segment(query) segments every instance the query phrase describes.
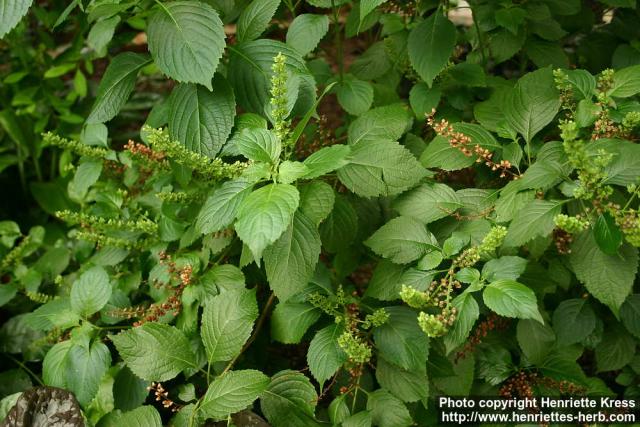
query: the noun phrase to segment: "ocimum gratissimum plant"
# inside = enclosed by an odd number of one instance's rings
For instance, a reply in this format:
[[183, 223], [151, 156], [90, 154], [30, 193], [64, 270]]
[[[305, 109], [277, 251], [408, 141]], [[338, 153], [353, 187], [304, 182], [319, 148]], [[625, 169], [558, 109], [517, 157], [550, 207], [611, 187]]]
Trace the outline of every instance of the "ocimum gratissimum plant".
[[68, 4], [0, 1], [0, 179], [23, 200], [0, 220], [0, 358], [0, 418], [14, 422], [43, 401], [80, 425], [246, 425], [257, 422], [275, 426], [439, 426], [436, 396], [533, 397], [637, 397], [640, 296], [636, 293], [640, 226], [640, 64], [637, 4], [632, 1], [470, 1], [465, 5], [447, 1], [317, 0], [296, 1], [75, 1]]

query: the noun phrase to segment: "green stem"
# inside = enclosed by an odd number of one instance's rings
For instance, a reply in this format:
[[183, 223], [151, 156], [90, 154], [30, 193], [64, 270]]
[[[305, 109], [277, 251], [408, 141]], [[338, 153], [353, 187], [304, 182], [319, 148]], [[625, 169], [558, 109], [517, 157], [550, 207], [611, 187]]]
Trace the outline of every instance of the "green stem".
[[474, 25], [475, 28], [477, 33], [478, 41], [479, 46], [481, 53], [483, 67], [486, 71], [487, 64], [487, 60], [485, 54], [485, 47], [483, 41], [482, 35], [476, 16], [475, 10], [471, 7], [470, 8]]
[[8, 354], [5, 355], [21, 368], [33, 377], [39, 385], [43, 386], [45, 385], [38, 375], [37, 375], [29, 368], [22, 362], [12, 356]]

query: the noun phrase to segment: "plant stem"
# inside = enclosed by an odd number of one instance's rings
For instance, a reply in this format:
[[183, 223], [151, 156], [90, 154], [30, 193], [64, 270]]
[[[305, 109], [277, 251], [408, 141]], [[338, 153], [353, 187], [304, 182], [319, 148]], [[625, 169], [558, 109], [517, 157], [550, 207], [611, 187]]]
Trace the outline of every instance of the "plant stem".
[[21, 368], [33, 377], [37, 382], [39, 385], [44, 386], [45, 385], [38, 375], [37, 375], [29, 368], [22, 362], [12, 356], [8, 354], [5, 355]]
[[341, 26], [339, 22], [339, 8], [337, 8], [335, 4], [335, 0], [331, 0], [332, 11], [335, 28], [335, 44], [337, 52], [337, 62], [339, 74], [339, 80], [343, 81], [344, 63], [344, 56], [342, 38], [342, 30]]

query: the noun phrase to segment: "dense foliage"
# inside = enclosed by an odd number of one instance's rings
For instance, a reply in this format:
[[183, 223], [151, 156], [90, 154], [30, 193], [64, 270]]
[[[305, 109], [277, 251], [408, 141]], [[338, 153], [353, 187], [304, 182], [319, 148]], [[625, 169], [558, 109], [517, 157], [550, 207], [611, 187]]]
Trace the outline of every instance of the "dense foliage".
[[640, 298], [637, 275], [640, 240], [640, 9], [634, 0], [469, 0], [469, 4], [432, 0], [82, 0], [66, 1], [0, 0], [0, 181], [4, 195], [0, 213], [0, 361], [0, 420], [32, 385], [55, 386], [72, 392], [88, 426], [196, 426], [217, 421], [242, 425], [261, 416], [272, 426], [436, 426], [435, 396], [638, 396], [640, 392]]

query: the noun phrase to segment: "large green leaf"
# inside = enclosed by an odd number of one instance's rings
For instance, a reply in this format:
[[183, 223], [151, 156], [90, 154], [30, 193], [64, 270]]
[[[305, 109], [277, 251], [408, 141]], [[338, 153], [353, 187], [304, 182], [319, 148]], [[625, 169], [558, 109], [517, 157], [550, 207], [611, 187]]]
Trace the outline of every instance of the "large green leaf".
[[518, 211], [508, 228], [508, 232], [504, 242], [504, 246], [515, 247], [520, 246], [539, 236], [549, 236], [555, 227], [554, 217], [561, 213], [562, 201], [551, 201], [535, 199]]
[[237, 23], [237, 37], [239, 42], [243, 42], [255, 40], [265, 31], [277, 9], [280, 4], [280, 0], [253, 0], [250, 4], [243, 9]]
[[617, 314], [620, 307], [630, 293], [634, 282], [638, 267], [638, 250], [628, 244], [622, 245], [617, 255], [608, 255], [600, 250], [592, 233], [588, 231], [577, 236], [571, 248], [570, 261], [577, 278], [582, 282], [591, 294]]
[[595, 350], [596, 361], [598, 372], [602, 372], [618, 370], [622, 368], [626, 365], [631, 362], [635, 354], [636, 343], [635, 339], [620, 326], [616, 326], [606, 331], [601, 342], [598, 345]]
[[[610, 96], [619, 97], [630, 97], [640, 92], [640, 65], [636, 65], [616, 71], [613, 77], [613, 86], [609, 94]], [[1, 30], [0, 35], [1, 37]]]
[[162, 421], [159, 412], [152, 406], [145, 405], [123, 413], [116, 411], [110, 413], [100, 420], [100, 427], [117, 427], [121, 426], [134, 427], [162, 427]]
[[280, 156], [282, 145], [276, 134], [270, 130], [258, 128], [244, 128], [235, 139], [238, 150], [241, 154], [251, 160], [268, 163], [276, 163]]
[[159, 69], [168, 76], [180, 82], [200, 83], [212, 91], [212, 80], [225, 46], [225, 36], [222, 22], [217, 13], [212, 7], [203, 2], [190, 0], [159, 3], [159, 7], [149, 20], [147, 31], [149, 49]]
[[442, 218], [452, 215], [462, 204], [457, 194], [450, 187], [445, 184], [435, 183], [425, 183], [399, 196], [393, 203], [393, 207], [402, 215], [414, 218], [425, 224], [427, 224]]
[[185, 83], [178, 85], [173, 91], [169, 99], [169, 113], [168, 120], [169, 132], [172, 140], [177, 140], [190, 150], [214, 158], [226, 141], [234, 124], [235, 110], [235, 99], [231, 88], [224, 77], [217, 74], [213, 81], [213, 92], [195, 84]]
[[423, 80], [431, 87], [434, 79], [444, 68], [453, 52], [456, 42], [456, 27], [439, 9], [428, 18], [419, 24], [411, 31], [408, 41], [408, 52], [411, 63], [414, 68]]
[[198, 215], [196, 223], [196, 228], [199, 232], [204, 234], [216, 232], [230, 225], [236, 216], [240, 205], [245, 198], [250, 194], [252, 186], [250, 182], [243, 179], [238, 179], [227, 181], [210, 196], [206, 200]]
[[413, 402], [427, 398], [429, 391], [429, 382], [426, 373], [426, 369], [414, 371], [408, 371], [388, 362], [383, 358], [378, 358], [375, 373], [377, 381], [383, 389], [387, 389], [395, 396], [405, 402]]
[[536, 296], [533, 291], [524, 285], [512, 280], [498, 280], [488, 285], [483, 292], [483, 299], [487, 307], [499, 315], [508, 317], [524, 319], [534, 319], [542, 323], [543, 321], [538, 309]]
[[83, 273], [74, 283], [71, 290], [70, 300], [73, 311], [79, 315], [86, 317], [102, 309], [106, 304], [111, 296], [112, 290], [108, 275], [105, 270], [101, 267], [96, 266]]
[[367, 240], [363, 243], [369, 247], [377, 254], [394, 262], [400, 264], [405, 264], [416, 260], [433, 250], [438, 250], [438, 243], [436, 239], [426, 228], [424, 224], [410, 217], [402, 216], [393, 219], [386, 223], [379, 229]]
[[350, 163], [338, 170], [338, 176], [341, 182], [352, 191], [360, 196], [369, 197], [396, 195], [414, 186], [426, 175], [426, 171], [422, 168], [412, 153], [396, 142], [381, 140], [377, 141], [362, 141], [351, 146], [352, 149]]
[[477, 156], [467, 156], [463, 153], [459, 149], [452, 147], [448, 139], [442, 136], [436, 136], [428, 145], [420, 157], [420, 163], [427, 168], [437, 168], [449, 171], [464, 169], [474, 164]]
[[276, 340], [285, 344], [295, 344], [299, 343], [310, 326], [311, 326], [320, 318], [321, 310], [307, 302], [295, 302], [290, 300], [286, 302], [281, 302], [277, 304], [273, 312], [270, 320], [271, 324], [271, 337]]
[[362, 142], [377, 142], [381, 140], [396, 141], [410, 128], [413, 118], [409, 111], [401, 104], [393, 104], [372, 109], [366, 112], [352, 122], [349, 128], [349, 134], [348, 139], [350, 144], [356, 144]]
[[381, 326], [374, 329], [373, 335], [375, 344], [380, 356], [389, 362], [408, 370], [414, 370], [421, 371], [425, 366], [428, 354], [429, 346], [428, 338], [420, 328], [417, 322], [417, 317], [414, 311], [406, 307], [397, 306], [384, 308], [389, 315], [389, 320]]
[[292, 296], [300, 292], [312, 277], [320, 254], [321, 244], [320, 236], [316, 226], [310, 219], [300, 212], [296, 212], [291, 223], [287, 229], [273, 245], [265, 252], [264, 259], [267, 276], [270, 286], [280, 301], [285, 301]]
[[453, 326], [444, 338], [447, 354], [454, 350], [466, 341], [470, 332], [479, 316], [479, 307], [472, 293], [464, 292], [453, 299], [452, 304], [457, 310], [458, 314], [454, 322]]
[[286, 43], [294, 48], [302, 55], [306, 55], [315, 49], [320, 41], [326, 34], [329, 28], [329, 19], [327, 15], [302, 14], [295, 17], [288, 30], [286, 36]]
[[111, 365], [111, 355], [109, 350], [106, 345], [98, 341], [89, 346], [73, 344], [70, 348], [66, 358], [65, 376], [66, 376], [65, 386], [74, 393], [79, 402], [83, 405], [88, 405], [97, 393], [103, 376], [107, 371]]
[[338, 325], [334, 324], [326, 327], [316, 333], [313, 339], [311, 340], [307, 354], [307, 359], [310, 371], [313, 376], [320, 384], [322, 389], [324, 382], [333, 376], [336, 372], [347, 360], [347, 356], [337, 343], [338, 338], [344, 329]]
[[200, 414], [206, 418], [211, 418], [216, 421], [223, 420], [227, 420], [227, 416], [236, 413], [252, 404], [263, 392], [269, 384], [269, 378], [261, 372], [256, 370], [241, 370], [239, 371], [229, 371], [216, 378], [209, 386], [205, 395], [202, 399], [199, 409]]
[[186, 368], [196, 368], [196, 358], [185, 335], [175, 327], [158, 323], [146, 323], [142, 326], [127, 330], [111, 337], [120, 355], [134, 374], [143, 379], [150, 381], [167, 381], [175, 377]]
[[33, 0], [0, 0], [0, 39], [17, 25], [22, 18], [27, 13], [33, 2]]
[[568, 299], [561, 302], [553, 313], [553, 327], [556, 334], [558, 345], [562, 346], [575, 344], [585, 339], [588, 335], [592, 333], [596, 326], [596, 316], [589, 302], [585, 299]]
[[413, 421], [409, 412], [404, 403], [384, 389], [380, 389], [368, 394], [367, 409], [370, 411], [373, 424], [380, 427], [404, 427], [413, 425]]
[[511, 127], [524, 137], [525, 141], [530, 142], [536, 134], [552, 121], [559, 109], [561, 103], [558, 92], [555, 87], [553, 75], [550, 68], [545, 68], [527, 74], [520, 79], [507, 99], [504, 111], [507, 121]]
[[338, 101], [345, 111], [353, 115], [359, 115], [364, 113], [370, 109], [374, 98], [374, 91], [373, 86], [369, 82], [357, 79], [353, 77], [345, 77], [345, 79], [337, 84], [336, 91]]
[[68, 355], [73, 344], [71, 340], [67, 340], [55, 344], [47, 353], [44, 358], [42, 365], [42, 377], [44, 384], [51, 386], [62, 388], [66, 387], [66, 374]]
[[304, 176], [305, 179], [310, 179], [318, 177], [340, 168], [348, 164], [348, 159], [351, 152], [350, 146], [344, 145], [333, 145], [328, 147], [325, 147], [315, 152], [305, 159], [303, 163], [308, 168], [308, 172]]
[[300, 195], [300, 211], [317, 225], [326, 219], [333, 209], [335, 201], [335, 193], [332, 187], [328, 184], [322, 181], [313, 181], [305, 185], [299, 187]]
[[626, 299], [620, 310], [620, 317], [623, 324], [627, 330], [637, 337], [640, 337], [640, 294], [633, 294]]
[[518, 321], [516, 336], [521, 349], [527, 360], [535, 364], [540, 364], [553, 348], [556, 341], [556, 337], [553, 329], [549, 326], [530, 319], [522, 319]]
[[234, 90], [238, 104], [247, 111], [265, 115], [265, 109], [270, 106], [270, 92], [273, 60], [280, 52], [286, 57], [286, 68], [288, 72], [299, 80], [298, 97], [292, 111], [292, 115], [304, 115], [312, 108], [316, 98], [315, 80], [308, 70], [305, 62], [294, 48], [281, 42], [273, 40], [259, 39], [230, 47], [231, 53], [228, 68], [227, 76]]
[[152, 60], [146, 55], [138, 54], [130, 52], [124, 52], [113, 58], [109, 64], [105, 73], [100, 82], [96, 99], [91, 112], [87, 120], [88, 123], [99, 123], [106, 122], [114, 118], [125, 104], [134, 88], [138, 72]]
[[276, 241], [285, 231], [291, 222], [293, 215], [299, 204], [299, 192], [294, 186], [287, 184], [270, 184], [253, 192], [241, 203], [235, 224], [235, 228], [242, 241], [249, 246], [256, 261], [260, 259], [265, 248]]
[[337, 195], [332, 210], [320, 227], [321, 240], [324, 248], [330, 252], [337, 252], [341, 249], [348, 247], [354, 241], [358, 228], [358, 219], [357, 214], [351, 203], [343, 195]]
[[238, 290], [227, 290], [212, 298], [208, 301], [203, 312], [201, 334], [209, 363], [230, 360], [240, 352], [242, 347], [251, 334], [255, 320], [258, 316], [258, 308], [254, 291], [242, 288]]
[[298, 372], [286, 370], [279, 372], [272, 377], [271, 382], [260, 398], [260, 405], [263, 413], [271, 424], [276, 427], [298, 426], [303, 427], [320, 425], [315, 420], [314, 412], [318, 397], [314, 387], [306, 376]]

